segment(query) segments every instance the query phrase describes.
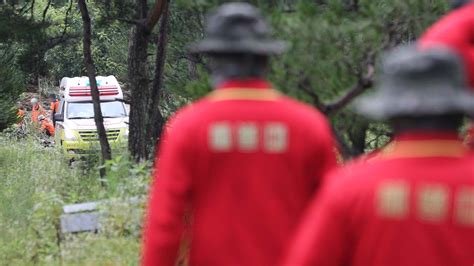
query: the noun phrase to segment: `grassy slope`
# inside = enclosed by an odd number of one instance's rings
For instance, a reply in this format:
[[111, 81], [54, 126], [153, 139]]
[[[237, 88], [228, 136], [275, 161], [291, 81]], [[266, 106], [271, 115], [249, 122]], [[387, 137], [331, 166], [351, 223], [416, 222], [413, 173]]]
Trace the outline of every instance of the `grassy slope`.
[[[122, 203], [122, 199], [133, 196], [144, 197], [149, 179], [148, 167], [144, 165], [133, 165], [120, 155], [108, 164], [109, 174], [106, 180], [107, 188], [100, 185], [96, 170], [87, 171], [85, 167], [70, 168], [67, 161], [56, 148], [44, 148], [34, 140], [13, 141], [0, 136], [0, 233], [0, 265], [29, 265], [34, 264], [51, 265], [134, 265], [138, 263], [142, 209]], [[62, 205], [93, 200], [114, 198], [114, 202], [105, 207], [109, 217], [103, 221], [105, 225], [102, 234], [82, 234], [67, 236], [61, 241], [57, 231]]]

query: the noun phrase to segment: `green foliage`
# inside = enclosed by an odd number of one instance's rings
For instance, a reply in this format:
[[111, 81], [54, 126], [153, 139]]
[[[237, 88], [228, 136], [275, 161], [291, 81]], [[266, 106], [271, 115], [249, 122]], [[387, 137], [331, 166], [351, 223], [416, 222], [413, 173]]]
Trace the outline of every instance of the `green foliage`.
[[100, 166], [106, 168], [107, 174], [105, 182], [107, 187], [109, 187], [108, 192], [109, 196], [121, 198], [145, 196], [148, 190], [148, 185], [150, 174], [151, 164], [147, 162], [136, 164], [132, 162], [126, 152], [122, 152], [122, 154], [116, 156], [111, 160], [107, 161], [104, 166]]
[[[4, 50], [4, 56], [2, 57], [0, 56], [0, 99], [0, 132], [6, 128], [13, 123], [17, 121], [16, 113], [17, 111], [17, 107], [16, 103], [20, 95], [24, 89], [24, 82], [22, 72], [12, 63], [13, 57], [8, 51]], [[2, 53], [1, 45], [0, 47], [0, 53]]]
[[[19, 264], [23, 261], [36, 262], [54, 260], [59, 254], [59, 248], [56, 244], [57, 240], [56, 229], [58, 222], [57, 218], [61, 211], [62, 204], [70, 200], [71, 193], [79, 177], [74, 174], [61, 159], [60, 153], [50, 148], [44, 148], [32, 140], [19, 142], [14, 142], [0, 138], [0, 167], [2, 171], [2, 177], [0, 181], [0, 232], [0, 262], [10, 264]], [[87, 198], [91, 195], [86, 193], [79, 196], [80, 200]], [[86, 182], [81, 186], [87, 186]]]
[[[0, 249], [0, 264], [13, 265], [37, 264], [46, 265], [80, 265], [132, 265], [137, 264], [139, 256], [139, 248], [142, 219], [150, 177], [150, 165], [146, 163], [135, 165], [128, 160], [126, 153], [105, 164], [108, 174], [104, 187], [96, 171], [83, 172], [80, 167], [70, 167], [60, 150], [54, 147], [43, 147], [35, 137], [17, 141], [0, 134], [0, 167], [2, 174], [0, 181]], [[85, 234], [61, 236], [59, 232], [59, 217], [62, 212], [62, 205], [92, 201], [94, 200], [106, 200], [101, 209], [106, 215], [101, 223], [104, 225], [100, 234]]]
[[115, 265], [119, 266], [126, 265], [139, 265], [140, 243], [141, 243], [138, 238], [130, 237], [110, 237], [106, 238], [101, 235], [91, 234], [86, 233], [66, 238], [65, 243], [62, 247], [63, 260], [61, 265]]
[[[342, 95], [366, 73], [368, 64], [374, 64], [381, 51], [390, 47], [415, 40], [424, 29], [447, 11], [447, 1], [443, 0], [361, 0], [357, 1], [339, 0], [324, 1], [302, 0], [254, 0], [248, 1], [261, 8], [272, 24], [276, 37], [288, 41], [290, 48], [287, 53], [274, 59], [269, 79], [281, 90], [298, 99], [317, 106], [314, 98], [308, 91], [317, 94], [319, 102], [326, 104], [332, 102]], [[80, 76], [85, 74], [82, 56], [82, 22], [74, 3], [71, 7], [67, 1], [54, 1], [43, 19], [43, 13], [47, 5], [48, 0], [36, 0], [33, 10], [22, 10], [18, 7], [1, 9], [0, 28], [0, 43], [17, 50], [14, 61], [27, 75], [28, 79], [36, 81], [38, 76], [56, 81], [65, 76]], [[188, 56], [187, 45], [202, 38], [204, 18], [208, 11], [227, 0], [201, 0], [185, 1], [172, 1], [170, 27], [167, 50], [161, 108], [166, 118], [182, 106], [205, 95], [210, 89], [205, 58]], [[97, 71], [101, 75], [113, 74], [126, 85], [128, 81], [127, 68], [128, 37], [135, 14], [135, 6], [132, 0], [96, 0], [88, 2], [93, 24], [92, 49]], [[358, 117], [348, 109], [331, 114], [331, 120], [343, 139], [351, 145], [356, 142], [354, 136], [361, 134], [374, 134], [360, 129], [372, 130], [372, 126], [365, 127], [368, 122]], [[158, 25], [152, 34], [148, 53], [151, 66], [155, 54], [159, 31]], [[149, 78], [153, 75], [154, 68], [149, 66]], [[20, 82], [25, 83], [25, 79], [20, 76]], [[149, 1], [150, 8], [155, 2]], [[351, 147], [357, 150], [361, 147]]]
[[[412, 42], [433, 22], [446, 12], [447, 5], [445, 0], [432, 0], [360, 1], [357, 7], [350, 6], [348, 1], [339, 0], [327, 1], [315, 5], [314, 1], [304, 0], [296, 3], [294, 12], [283, 13], [273, 9], [271, 16], [276, 35], [281, 39], [288, 41], [290, 48], [287, 53], [273, 60], [273, 67], [270, 79], [282, 90], [292, 96], [314, 105], [334, 102], [358, 82], [359, 78], [367, 73], [369, 65], [376, 65], [377, 59], [382, 51], [399, 44]], [[358, 145], [358, 139], [378, 133], [387, 133], [387, 131], [371, 131], [375, 126], [368, 126], [368, 122], [346, 108], [330, 115], [335, 129], [356, 154], [364, 151], [364, 146], [369, 142], [361, 142], [362, 146]], [[307, 92], [315, 93], [317, 98]], [[373, 144], [372, 140], [365, 138]]]
[[[34, 132], [30, 124], [8, 129], [0, 136], [0, 233], [0, 264], [15, 265], [43, 264], [52, 265], [137, 265], [138, 261], [143, 212], [150, 179], [150, 163], [133, 164], [125, 151], [115, 152], [114, 159], [99, 166], [96, 154], [75, 162], [72, 167], [57, 148], [40, 146], [40, 139], [45, 137]], [[342, 95], [366, 73], [368, 65], [374, 64], [381, 51], [395, 45], [414, 41], [425, 28], [447, 11], [447, 0], [362, 0], [358, 1], [340, 0], [253, 0], [270, 20], [276, 37], [288, 41], [290, 48], [287, 53], [273, 59], [269, 77], [278, 89], [298, 99], [315, 105], [331, 103]], [[43, 95], [55, 92], [56, 81], [65, 76], [85, 76], [82, 51], [82, 22], [75, 3], [64, 0], [53, 1], [44, 14], [49, 0], [35, 0], [33, 8], [28, 10], [32, 1], [26, 1], [27, 5], [0, 5], [0, 131], [15, 122], [15, 103], [27, 84], [40, 85]], [[189, 43], [202, 39], [205, 13], [226, 0], [172, 0], [169, 38], [165, 66], [165, 75], [161, 106], [164, 116], [168, 117], [185, 104], [202, 97], [211, 90], [206, 58], [189, 56], [186, 49]], [[133, 0], [94, 0], [88, 2], [93, 24], [92, 51], [98, 75], [116, 75], [121, 82], [127, 83], [128, 36], [135, 16]], [[329, 115], [335, 130], [351, 149], [357, 152], [372, 151], [386, 144], [390, 137], [390, 129], [382, 123], [374, 123], [356, 115], [347, 107]], [[105, 213], [100, 234], [80, 234], [61, 237], [57, 234], [62, 205], [105, 199], [100, 210]], [[159, 26], [152, 33], [148, 61], [153, 62], [158, 38]], [[106, 167], [107, 175], [103, 180], [98, 178], [99, 167]], [[150, 78], [154, 70], [151, 66], [148, 70]]]

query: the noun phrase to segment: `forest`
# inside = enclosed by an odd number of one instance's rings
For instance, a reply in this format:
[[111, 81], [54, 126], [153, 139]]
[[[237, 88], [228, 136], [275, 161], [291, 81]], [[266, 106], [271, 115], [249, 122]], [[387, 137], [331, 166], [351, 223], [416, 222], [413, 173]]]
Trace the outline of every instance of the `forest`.
[[[17, 265], [136, 265], [139, 258], [141, 220], [156, 146], [168, 118], [182, 107], [204, 96], [212, 90], [209, 78], [207, 58], [188, 53], [188, 44], [203, 39], [205, 14], [226, 0], [0, 0], [0, 132], [0, 232], [0, 264]], [[416, 41], [421, 33], [449, 10], [449, 1], [442, 0], [254, 0], [248, 1], [260, 8], [272, 25], [274, 37], [288, 42], [289, 48], [287, 52], [272, 59], [268, 78], [276, 88], [287, 95], [311, 105], [328, 117], [339, 146], [341, 160], [348, 160], [384, 146], [391, 138], [391, 129], [382, 122], [368, 120], [356, 114], [350, 107], [354, 99], [371, 90], [376, 82], [380, 54], [387, 49]], [[102, 160], [99, 153], [72, 166], [55, 145], [44, 145], [44, 137], [29, 124], [23, 132], [15, 127], [19, 102], [30, 109], [29, 102], [33, 94], [45, 103], [50, 94], [56, 94], [62, 77], [90, 76], [90, 62], [96, 75], [115, 75], [124, 91], [124, 102], [130, 105], [130, 130], [127, 148], [112, 151], [110, 160]], [[65, 235], [58, 233], [62, 205], [108, 199], [101, 210], [108, 213], [100, 233]], [[125, 200], [130, 198], [139, 198], [138, 208]], [[85, 51], [89, 47], [91, 61], [84, 60]], [[87, 43], [87, 22], [89, 22], [90, 38]], [[84, 7], [88, 12], [88, 21], [84, 14]], [[98, 174], [103, 168], [106, 174]]]

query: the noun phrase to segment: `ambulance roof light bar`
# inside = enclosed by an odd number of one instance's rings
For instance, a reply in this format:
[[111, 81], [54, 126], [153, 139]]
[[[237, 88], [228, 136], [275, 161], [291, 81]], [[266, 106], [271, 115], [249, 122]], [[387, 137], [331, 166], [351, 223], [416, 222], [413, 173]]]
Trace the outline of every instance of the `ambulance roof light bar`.
[[[66, 77], [61, 80], [60, 85], [60, 92], [63, 97], [68, 101], [83, 101], [92, 100], [91, 93], [90, 83], [88, 77], [76, 77], [70, 78]], [[96, 79], [101, 100], [110, 100], [123, 99], [123, 93], [119, 84], [117, 80], [114, 76], [97, 76]]]

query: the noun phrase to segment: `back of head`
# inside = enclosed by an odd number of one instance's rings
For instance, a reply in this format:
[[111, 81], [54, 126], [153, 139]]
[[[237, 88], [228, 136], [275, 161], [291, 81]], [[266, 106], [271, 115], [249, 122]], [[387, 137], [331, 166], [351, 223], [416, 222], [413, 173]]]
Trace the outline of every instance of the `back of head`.
[[421, 116], [412, 116], [396, 117], [389, 120], [389, 122], [392, 127], [395, 134], [399, 134], [405, 132], [413, 132], [420, 131], [418, 132], [443, 131], [457, 131], [462, 125], [465, 117], [461, 114], [449, 114], [447, 115]]
[[285, 43], [271, 39], [271, 28], [257, 8], [247, 3], [236, 2], [224, 4], [207, 15], [205, 31], [206, 38], [203, 40], [190, 46], [190, 52], [194, 54], [203, 54], [210, 57], [210, 69], [214, 85], [229, 79], [247, 79], [263, 77], [268, 67], [269, 56], [282, 53], [285, 49]]
[[382, 60], [382, 73], [379, 78], [377, 92], [370, 96], [364, 97], [358, 102], [358, 110], [369, 117], [390, 120], [397, 131], [416, 130], [456, 130], [462, 123], [462, 119], [464, 115], [474, 114], [474, 95], [469, 92], [467, 83], [460, 58], [453, 52], [445, 48], [439, 48], [420, 51], [414, 46], [401, 46], [387, 53]]
[[472, 1], [470, 0], [449, 0], [451, 9], [457, 9], [463, 7], [465, 5], [470, 3]]
[[213, 85], [215, 86], [227, 80], [233, 80], [235, 79], [242, 80], [264, 78], [269, 67], [269, 58], [263, 55], [247, 54], [212, 54], [209, 58], [209, 64]]

